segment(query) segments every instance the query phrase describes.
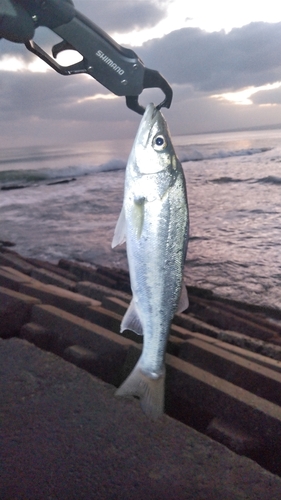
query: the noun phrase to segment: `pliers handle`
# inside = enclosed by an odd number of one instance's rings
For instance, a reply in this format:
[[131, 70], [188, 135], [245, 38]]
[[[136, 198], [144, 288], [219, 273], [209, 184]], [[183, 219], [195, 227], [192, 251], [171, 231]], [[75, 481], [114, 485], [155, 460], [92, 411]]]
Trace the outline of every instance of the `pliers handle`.
[[[123, 47], [115, 42], [108, 34], [75, 9], [72, 3], [67, 0], [45, 0], [43, 13], [39, 7], [43, 2], [25, 0], [25, 9], [28, 4], [28, 10], [37, 26], [42, 25], [48, 26], [53, 31], [62, 38], [62, 42], [55, 45], [52, 49], [52, 57], [33, 41], [29, 41], [25, 44], [28, 49], [42, 59], [55, 70], [63, 75], [71, 75], [79, 73], [87, 73], [116, 95], [126, 97], [126, 103], [129, 108], [140, 114], [144, 114], [144, 108], [139, 104], [138, 99], [142, 91], [147, 88], [160, 88], [166, 97], [156, 108], [164, 107], [169, 108], [172, 100], [172, 89], [168, 83], [158, 71], [146, 68], [141, 60], [133, 50]], [[84, 58], [79, 62], [69, 66], [62, 66], [56, 60], [56, 56], [61, 52], [70, 49], [77, 50]], [[48, 20], [56, 18], [56, 9], [59, 3], [60, 16], [63, 20], [62, 11], [64, 4], [67, 9], [65, 20], [60, 26], [52, 23]], [[72, 8], [70, 16], [70, 7]]]

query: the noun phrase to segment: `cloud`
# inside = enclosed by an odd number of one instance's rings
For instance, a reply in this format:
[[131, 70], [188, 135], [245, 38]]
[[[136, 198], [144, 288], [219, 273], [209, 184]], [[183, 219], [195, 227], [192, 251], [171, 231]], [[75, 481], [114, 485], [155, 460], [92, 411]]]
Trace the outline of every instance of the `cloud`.
[[218, 100], [213, 98], [207, 93], [192, 92], [189, 87], [174, 85], [174, 98], [171, 110], [164, 110], [164, 113], [167, 118], [170, 130], [173, 135], [181, 135], [212, 131], [218, 131], [260, 126], [266, 126], [272, 124], [280, 124], [281, 106], [261, 106], [254, 104], [250, 106], [240, 106], [225, 100]]
[[[102, 99], [94, 98], [99, 95], [105, 96], [109, 95], [115, 97], [94, 79], [87, 75], [73, 75], [64, 77], [51, 70], [45, 73], [17, 72], [18, 73], [3, 72], [0, 96], [1, 102], [0, 113], [6, 113], [5, 119], [19, 115], [45, 117], [53, 117], [54, 119], [67, 118], [87, 121], [89, 119], [98, 121], [102, 120], [115, 119], [114, 114], [110, 117], [106, 111], [114, 109], [115, 103], [120, 102], [124, 108], [125, 97], [117, 97], [109, 101]], [[102, 114], [97, 116], [96, 111], [103, 108]], [[132, 114], [132, 112], [128, 110], [128, 113]]]
[[83, 75], [68, 76], [64, 77], [51, 70], [44, 73], [35, 73], [23, 71], [15, 72], [1, 71], [0, 100], [0, 118], [1, 126], [0, 141], [3, 146], [7, 146], [16, 140], [18, 144], [44, 144], [102, 139], [124, 137], [132, 137], [136, 131], [139, 117], [125, 106], [125, 97], [117, 97], [111, 100], [97, 99], [92, 101], [91, 97], [100, 94], [106, 95], [107, 91], [91, 77]]
[[91, 0], [74, 0], [76, 10], [82, 13], [91, 19], [96, 24], [106, 31], [124, 33], [129, 32], [135, 29], [138, 30], [151, 27], [155, 25], [166, 17], [167, 0], [124, 0], [120, 1], [116, 0]]
[[[208, 33], [197, 28], [186, 28], [172, 32], [160, 39], [154, 39], [135, 50], [147, 66], [160, 71], [173, 86], [174, 98], [171, 110], [163, 110], [173, 134], [189, 133], [261, 125], [280, 122], [280, 88], [257, 92], [251, 97], [253, 104], [249, 106], [238, 106], [229, 102], [213, 99], [211, 95], [243, 89], [248, 86], [260, 86], [280, 80], [281, 23], [254, 23], [228, 32]], [[124, 97], [108, 100], [91, 98], [100, 94], [107, 95], [108, 91], [92, 78], [85, 75], [61, 76], [49, 68], [45, 73], [34, 73], [24, 70], [15, 72], [1, 71], [0, 99], [1, 145], [12, 145], [16, 137], [17, 144], [44, 144], [128, 137], [133, 138], [141, 117], [126, 108]], [[13, 53], [25, 54], [29, 61], [37, 59], [22, 46], [0, 40], [0, 54]], [[148, 89], [140, 97], [140, 102], [145, 105], [149, 102], [161, 102], [162, 92]], [[146, 25], [145, 6], [158, 6], [157, 2], [145, 0], [140, 3], [143, 9], [143, 16], [139, 21]], [[111, 3], [122, 12], [133, 3], [129, 0]], [[93, 10], [93, 3], [75, 1], [76, 7], [82, 11], [83, 4]], [[102, 3], [97, 1], [97, 12], [102, 12]], [[99, 24], [93, 13], [85, 13]], [[259, 106], [262, 104], [275, 104], [275, 106]], [[105, 0], [105, 8], [109, 6], [109, 0]], [[114, 17], [111, 11], [110, 20]]]
[[[94, 23], [108, 33], [118, 32], [121, 33], [127, 33], [136, 30], [140, 30], [152, 27], [159, 23], [162, 19], [166, 17], [167, 6], [170, 0], [120, 0], [94, 0], [74, 0], [75, 9], [90, 19]], [[58, 36], [53, 33], [50, 29], [43, 27], [39, 27], [35, 32], [34, 40], [45, 50], [50, 49], [53, 45], [61, 40]], [[0, 54], [16, 54], [26, 61], [31, 59], [32, 55], [26, 50], [23, 44], [13, 43], [1, 39], [0, 50]]]
[[262, 105], [264, 104], [281, 105], [281, 87], [278, 88], [269, 90], [267, 90], [259, 91], [251, 97], [252, 102], [256, 104]]
[[138, 49], [147, 66], [159, 69], [172, 84], [192, 84], [197, 91], [212, 92], [220, 92], [234, 90], [253, 85], [257, 86], [280, 80], [280, 67], [281, 23], [252, 23], [241, 28], [236, 28], [227, 34], [223, 31], [210, 33], [203, 31], [198, 28], [185, 28], [172, 32], [161, 39], [155, 39], [148, 42]]

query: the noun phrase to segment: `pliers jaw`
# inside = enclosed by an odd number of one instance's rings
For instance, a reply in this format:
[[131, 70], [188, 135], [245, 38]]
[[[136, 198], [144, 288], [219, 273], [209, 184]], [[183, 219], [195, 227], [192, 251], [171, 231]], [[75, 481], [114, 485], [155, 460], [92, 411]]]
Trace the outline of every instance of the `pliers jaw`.
[[[158, 71], [146, 68], [144, 70], [143, 89], [150, 88], [158, 88], [162, 90], [166, 98], [159, 104], [155, 107], [159, 110], [163, 107], [169, 108], [171, 104], [173, 95], [172, 89], [168, 83], [164, 78]], [[139, 96], [126, 96], [126, 103], [128, 108], [134, 111], [139, 114], [144, 115], [145, 108], [138, 103]]]

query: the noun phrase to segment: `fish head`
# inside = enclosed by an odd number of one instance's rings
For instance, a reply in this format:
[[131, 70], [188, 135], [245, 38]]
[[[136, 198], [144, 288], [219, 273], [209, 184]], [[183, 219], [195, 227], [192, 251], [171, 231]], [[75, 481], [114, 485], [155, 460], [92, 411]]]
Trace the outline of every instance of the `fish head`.
[[132, 163], [136, 172], [134, 173], [142, 175], [153, 174], [169, 169], [176, 170], [178, 162], [171, 139], [167, 124], [160, 110], [159, 111], [152, 102], [147, 106], [141, 121], [134, 143], [131, 154]]

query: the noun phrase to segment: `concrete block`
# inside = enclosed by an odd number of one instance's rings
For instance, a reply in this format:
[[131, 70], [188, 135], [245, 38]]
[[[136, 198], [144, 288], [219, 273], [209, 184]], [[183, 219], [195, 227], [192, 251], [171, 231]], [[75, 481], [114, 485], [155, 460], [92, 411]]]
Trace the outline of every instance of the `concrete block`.
[[176, 405], [181, 405], [182, 408], [197, 407], [210, 414], [236, 426], [252, 437], [263, 440], [272, 446], [281, 446], [281, 407], [248, 391], [178, 358], [167, 354], [166, 357], [166, 367], [167, 371], [166, 382], [166, 390], [169, 407], [173, 409]]
[[28, 258], [27, 261], [32, 265], [38, 268], [42, 268], [59, 275], [71, 281], [75, 281], [77, 282], [78, 280], [77, 276], [70, 272], [64, 269], [63, 269], [57, 265], [51, 263], [47, 261], [42, 260], [33, 258]]
[[190, 331], [193, 331], [205, 334], [215, 338], [219, 338], [218, 337], [221, 331], [220, 329], [209, 324], [203, 321], [196, 318], [189, 314], [182, 314], [176, 313], [173, 319], [173, 323], [178, 326], [180, 326]]
[[4, 253], [0, 252], [0, 265], [5, 266], [11, 267], [25, 274], [30, 275], [31, 275], [32, 270], [34, 269], [32, 265], [27, 262], [18, 255], [14, 253], [7, 252]]
[[87, 266], [83, 264], [78, 263], [66, 260], [67, 259], [61, 259], [59, 262], [59, 266], [75, 274], [80, 281], [88, 281], [100, 284], [111, 288], [115, 288], [117, 284], [115, 280], [108, 277], [104, 275], [98, 274], [96, 266]]
[[269, 342], [274, 344], [278, 346], [281, 346], [281, 337], [273, 337], [275, 338], [271, 338], [269, 341]]
[[15, 274], [13, 269], [9, 267], [5, 266], [1, 266], [0, 269], [0, 286], [11, 289], [11, 290], [18, 291], [21, 284], [26, 283], [30, 283], [34, 280], [29, 276], [22, 273]]
[[260, 365], [231, 352], [222, 349], [216, 346], [198, 339], [191, 339], [181, 344], [179, 351], [179, 358], [183, 359], [188, 362], [232, 383], [276, 404], [281, 406], [281, 374], [266, 367]]
[[[195, 414], [201, 411], [203, 415], [209, 416], [206, 421], [210, 425], [214, 418], [226, 423], [229, 428], [239, 429], [240, 435], [248, 436], [248, 443], [254, 443], [254, 448], [261, 442], [266, 443], [271, 447], [281, 446], [281, 410], [279, 406], [214, 375], [193, 365], [166, 353], [166, 397], [165, 407], [168, 414], [184, 422], [189, 422], [191, 413]], [[126, 378], [132, 370], [137, 362], [141, 353], [141, 346], [133, 345], [128, 350], [127, 357], [123, 367], [122, 380]]]
[[272, 344], [261, 340], [252, 338], [248, 336], [238, 333], [230, 331], [220, 331], [218, 338], [223, 341], [245, 348], [272, 358], [276, 360], [281, 360], [281, 347]]
[[106, 309], [110, 310], [118, 314], [123, 317], [129, 305], [129, 302], [123, 300], [113, 296], [104, 296], [102, 300], [102, 306]]
[[281, 361], [276, 360], [269, 357], [237, 346], [199, 333], [191, 332], [190, 335], [186, 335], [186, 337], [181, 337], [187, 339], [194, 338], [208, 343], [242, 357], [261, 365], [281, 373]]
[[257, 323], [245, 317], [242, 318], [241, 316], [230, 311], [226, 311], [209, 305], [209, 306], [203, 308], [201, 314], [206, 322], [211, 324], [214, 326], [223, 330], [233, 330], [251, 337], [266, 341], [273, 337], [275, 333], [273, 329]]
[[97, 268], [95, 265], [88, 266], [84, 264], [72, 261], [65, 259], [60, 259], [58, 266], [63, 269], [71, 272], [77, 276], [79, 280], [83, 280], [83, 278], [84, 274], [91, 271], [96, 272]]
[[121, 316], [114, 312], [106, 309], [101, 306], [94, 306], [96, 307], [90, 306], [92, 307], [88, 307], [84, 317], [88, 320], [101, 326], [117, 334], [120, 334], [120, 325], [122, 320]]
[[194, 334], [194, 332], [187, 329], [174, 324], [175, 323], [172, 323], [171, 328], [171, 332], [174, 336], [180, 338], [178, 339], [186, 340], [190, 338], [194, 338], [194, 335], [196, 336], [197, 335], [196, 333]]
[[176, 337], [171, 334], [168, 339], [166, 352], [171, 355], [178, 357], [182, 344], [186, 342], [185, 341]]
[[[102, 307], [89, 307], [85, 316], [85, 318], [107, 329], [116, 333], [124, 338], [132, 340], [134, 343], [141, 344], [143, 343], [143, 335], [138, 335], [134, 332], [127, 330], [120, 332], [120, 327], [122, 319], [120, 315]], [[172, 335], [170, 335], [168, 340], [167, 347], [167, 352], [174, 355], [178, 355], [181, 346], [184, 341], [183, 340]]]
[[43, 327], [34, 323], [27, 323], [22, 326], [19, 335], [19, 337], [32, 343], [38, 347], [42, 349], [49, 350], [54, 350], [54, 346], [57, 342], [57, 336], [51, 332], [48, 331]]
[[[209, 315], [208, 309], [218, 309], [222, 314], [227, 313], [231, 313], [241, 320], [245, 319], [259, 326], [281, 333], [281, 325], [275, 324], [272, 321], [271, 315], [273, 312], [273, 317], [281, 319], [281, 312], [278, 313], [278, 310], [256, 305], [233, 301], [230, 299], [226, 299], [221, 297], [211, 298], [202, 298], [191, 295], [190, 297], [191, 307], [190, 311], [199, 316], [206, 317]], [[219, 321], [217, 314], [215, 320]], [[229, 329], [229, 327], [225, 327], [225, 329]], [[223, 319], [224, 322], [227, 319]]]
[[106, 286], [100, 285], [100, 284], [83, 281], [78, 283], [77, 284], [75, 290], [81, 294], [92, 298], [97, 300], [102, 301], [104, 296], [113, 296], [125, 301], [130, 302], [131, 296], [128, 294], [119, 290], [115, 290]]
[[[244, 334], [230, 330], [222, 330], [206, 323], [196, 318], [189, 314], [175, 314], [173, 322], [176, 326], [180, 326], [190, 332], [200, 333], [213, 338], [234, 345], [268, 356], [276, 360], [281, 360], [281, 346], [271, 344], [262, 340], [253, 338]], [[175, 329], [174, 331], [174, 335], [184, 338], [184, 333]]]
[[110, 278], [116, 281], [118, 290], [121, 290], [129, 294], [131, 294], [131, 289], [130, 282], [129, 273], [123, 270], [114, 268], [110, 268], [103, 266], [98, 265], [97, 269], [97, 273], [101, 274]]
[[100, 302], [94, 300], [83, 296], [77, 293], [72, 292], [54, 285], [47, 285], [38, 282], [36, 285], [24, 285], [20, 286], [20, 291], [28, 295], [39, 298], [43, 303], [53, 305], [59, 308], [69, 312], [80, 317], [85, 317], [86, 315], [88, 306], [99, 306]]
[[74, 499], [123, 500], [162, 500], [166, 499], [187, 500], [276, 500], [280, 497], [281, 479], [263, 469], [251, 460], [237, 455], [213, 440], [166, 416], [155, 422], [151, 421], [140, 411], [138, 401], [114, 398], [114, 388], [73, 365], [20, 339], [0, 341], [0, 356], [1, 378], [0, 388], [1, 408], [1, 475], [0, 494], [1, 500], [50, 499], [70, 500]]
[[74, 290], [76, 283], [76, 282], [67, 279], [60, 276], [59, 275], [47, 270], [39, 268], [34, 268], [31, 273], [31, 276], [42, 283], [56, 285], [62, 288], [69, 290]]
[[43, 305], [41, 306], [35, 306], [32, 311], [31, 321], [36, 323], [44, 327], [58, 336], [58, 342], [66, 347], [73, 345], [78, 345], [92, 350], [97, 353], [99, 360], [96, 375], [106, 381], [111, 381], [121, 369], [126, 356], [126, 350], [133, 342], [120, 336], [102, 327], [80, 318], [52, 306]]
[[98, 355], [92, 350], [83, 347], [78, 345], [72, 345], [65, 349], [63, 354], [63, 358], [79, 367], [84, 369], [92, 373], [96, 373], [96, 365], [98, 362]]
[[18, 334], [22, 326], [30, 320], [31, 311], [33, 306], [41, 303], [40, 300], [25, 295], [3, 287], [0, 287], [0, 336], [4, 338], [10, 337]]
[[236, 453], [240, 455], [250, 455], [257, 452], [262, 449], [263, 442], [257, 438], [253, 438], [246, 433], [237, 426], [236, 427], [232, 425], [228, 422], [223, 421], [218, 418], [214, 418], [210, 423], [206, 431], [206, 434], [217, 441], [223, 444]]

